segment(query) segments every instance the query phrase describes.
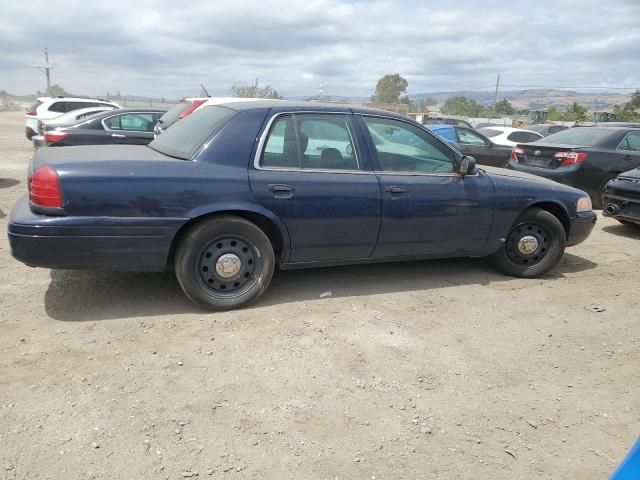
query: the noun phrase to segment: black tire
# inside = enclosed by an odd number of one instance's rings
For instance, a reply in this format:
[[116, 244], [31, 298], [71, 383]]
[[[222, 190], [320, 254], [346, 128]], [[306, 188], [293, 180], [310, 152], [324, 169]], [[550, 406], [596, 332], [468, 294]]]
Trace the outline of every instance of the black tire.
[[187, 297], [201, 307], [211, 310], [225, 310], [243, 307], [258, 299], [266, 290], [271, 280], [275, 265], [275, 257], [271, 242], [262, 230], [252, 223], [242, 218], [231, 216], [219, 216], [198, 223], [189, 230], [180, 241], [176, 252], [174, 265], [176, 277]]
[[[538, 277], [545, 274], [557, 265], [564, 252], [566, 241], [566, 234], [562, 224], [554, 215], [547, 211], [537, 208], [530, 208], [521, 214], [512, 227], [503, 246], [494, 254], [490, 258], [496, 268], [507, 275], [526, 278]], [[535, 250], [525, 254], [526, 249], [535, 247]]]

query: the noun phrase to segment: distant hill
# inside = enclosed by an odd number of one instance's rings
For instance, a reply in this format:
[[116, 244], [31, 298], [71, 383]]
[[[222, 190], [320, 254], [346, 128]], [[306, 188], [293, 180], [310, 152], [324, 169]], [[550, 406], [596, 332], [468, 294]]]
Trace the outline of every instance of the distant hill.
[[[630, 100], [631, 94], [623, 94], [607, 92], [583, 92], [567, 90], [549, 89], [529, 89], [523, 90], [500, 91], [498, 95], [499, 99], [507, 99], [517, 108], [521, 109], [528, 108], [546, 108], [551, 105], [561, 106], [567, 106], [576, 101], [591, 109], [612, 109], [614, 105], [622, 105]], [[491, 105], [494, 99], [495, 92], [487, 91], [459, 91], [457, 92], [438, 92], [414, 94], [409, 95], [413, 101], [429, 97], [434, 98], [441, 103], [454, 96], [464, 96], [485, 105]]]

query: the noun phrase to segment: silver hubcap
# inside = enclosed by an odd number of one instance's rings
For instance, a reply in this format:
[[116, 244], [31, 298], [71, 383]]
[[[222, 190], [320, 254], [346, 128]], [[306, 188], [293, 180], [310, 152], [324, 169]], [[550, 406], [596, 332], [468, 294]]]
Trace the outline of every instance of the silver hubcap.
[[228, 253], [219, 257], [217, 261], [215, 266], [217, 274], [221, 277], [226, 278], [232, 277], [236, 275], [241, 271], [242, 267], [242, 263], [239, 257], [234, 254]]
[[519, 240], [517, 245], [518, 249], [521, 253], [525, 255], [529, 255], [535, 252], [538, 248], [539, 243], [536, 237], [528, 235], [523, 237]]

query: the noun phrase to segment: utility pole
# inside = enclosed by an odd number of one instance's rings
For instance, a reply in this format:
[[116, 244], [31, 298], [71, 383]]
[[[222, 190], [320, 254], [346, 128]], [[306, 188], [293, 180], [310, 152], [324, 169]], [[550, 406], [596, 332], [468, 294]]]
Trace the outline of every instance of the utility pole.
[[499, 87], [500, 75], [498, 75], [497, 78], [495, 92], [494, 101], [492, 111], [494, 114], [496, 110], [496, 104], [498, 100], [498, 93]]
[[50, 95], [51, 86], [50, 71], [57, 65], [49, 62], [48, 50], [46, 47], [42, 50], [45, 56], [45, 63], [35, 63], [31, 65], [31, 68], [35, 68], [46, 74], [47, 87], [46, 94]]

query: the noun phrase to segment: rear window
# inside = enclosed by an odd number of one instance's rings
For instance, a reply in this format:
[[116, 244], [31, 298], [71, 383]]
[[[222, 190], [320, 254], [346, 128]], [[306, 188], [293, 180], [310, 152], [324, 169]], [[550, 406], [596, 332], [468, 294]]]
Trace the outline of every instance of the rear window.
[[68, 102], [55, 102], [49, 106], [48, 110], [52, 112], [63, 113], [65, 113], [69, 111], [68, 106]]
[[581, 146], [591, 146], [595, 145], [616, 132], [611, 130], [594, 127], [576, 127], [574, 128], [566, 129], [548, 136], [544, 139], [544, 143], [555, 144], [563, 144]]
[[204, 142], [211, 134], [225, 123], [235, 113], [231, 110], [223, 107], [215, 106], [210, 106], [201, 109], [195, 112], [174, 125], [172, 128], [160, 135], [148, 145], [152, 149], [166, 155], [186, 160], [191, 159]]
[[500, 135], [502, 133], [501, 131], [489, 128], [482, 128], [478, 130], [480, 132], [487, 137], [490, 138]]
[[191, 104], [191, 102], [185, 101], [181, 101], [165, 113], [160, 117], [159, 122], [163, 128], [161, 129], [166, 129], [174, 123], [176, 122], [182, 112], [188, 108]]
[[529, 132], [513, 132], [506, 137], [510, 141], [520, 143], [529, 143], [537, 140], [541, 138], [540, 134]]

